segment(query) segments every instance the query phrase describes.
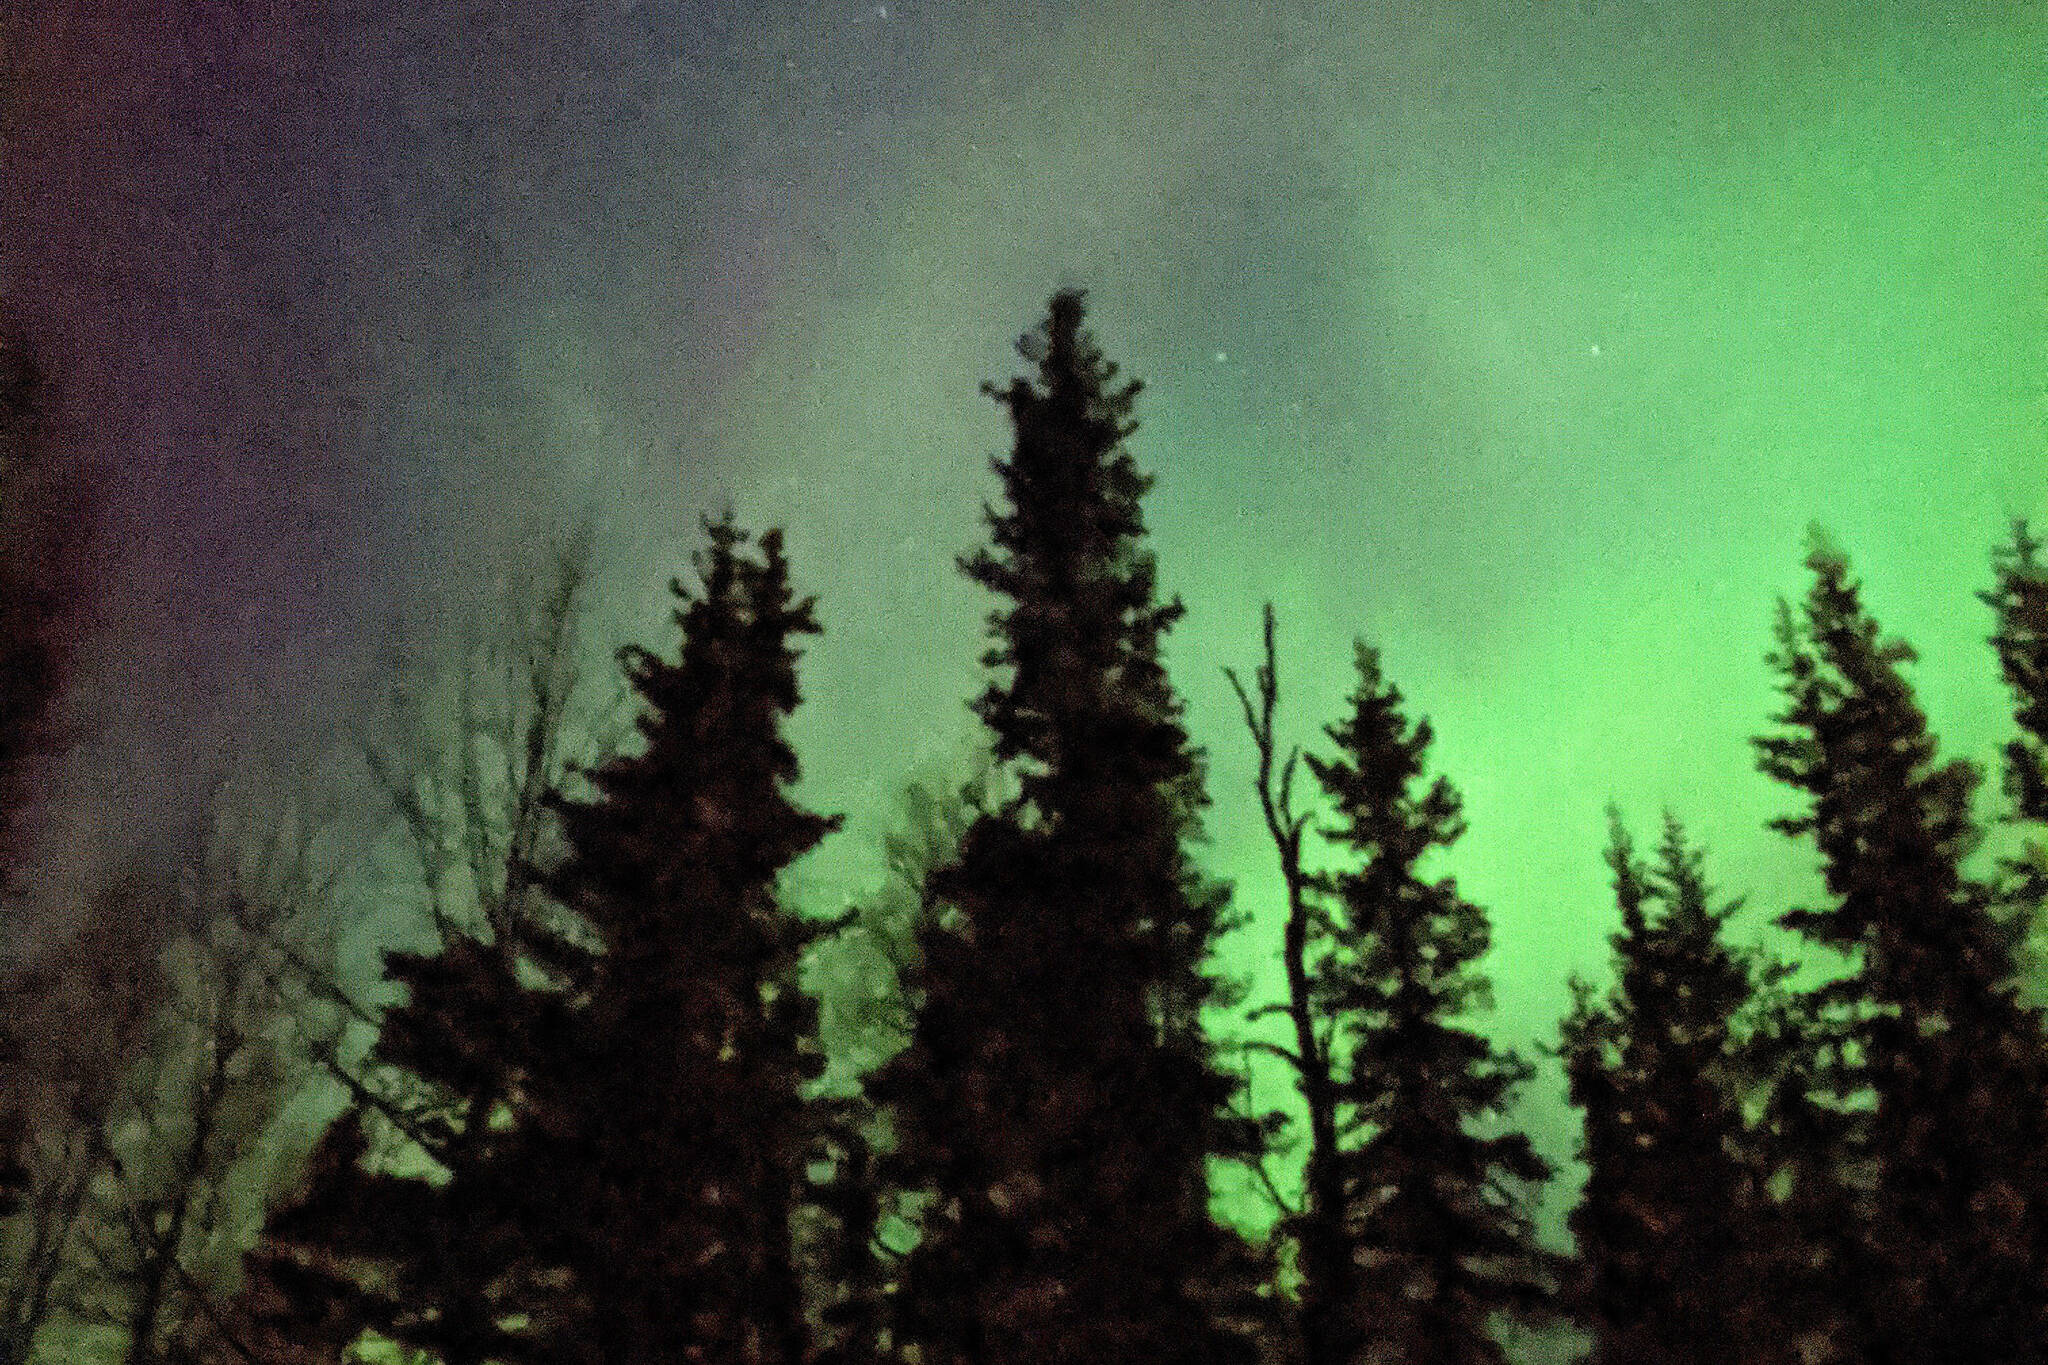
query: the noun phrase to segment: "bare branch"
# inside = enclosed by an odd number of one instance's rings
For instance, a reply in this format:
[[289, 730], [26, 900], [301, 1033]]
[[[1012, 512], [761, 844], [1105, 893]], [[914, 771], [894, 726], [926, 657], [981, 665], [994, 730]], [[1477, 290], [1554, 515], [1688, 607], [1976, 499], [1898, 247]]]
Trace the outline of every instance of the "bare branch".
[[1298, 1053], [1282, 1045], [1265, 1040], [1243, 1040], [1235, 1046], [1249, 1052], [1257, 1052], [1274, 1056], [1286, 1062], [1298, 1073], [1303, 1070], [1302, 1058]]

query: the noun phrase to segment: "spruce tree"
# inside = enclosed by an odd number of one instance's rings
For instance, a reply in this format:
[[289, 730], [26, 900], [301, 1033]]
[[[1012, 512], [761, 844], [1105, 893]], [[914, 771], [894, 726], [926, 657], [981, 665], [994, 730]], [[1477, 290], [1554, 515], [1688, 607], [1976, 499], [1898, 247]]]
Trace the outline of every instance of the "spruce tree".
[[569, 973], [581, 1002], [560, 1036], [544, 1045], [526, 1082], [536, 1120], [522, 1127], [497, 1183], [558, 1210], [535, 1234], [572, 1279], [559, 1358], [628, 1365], [685, 1360], [800, 1365], [810, 1350], [792, 1226], [830, 1117], [805, 1092], [823, 1070], [815, 1002], [797, 982], [801, 955], [823, 928], [797, 918], [777, 893], [780, 874], [839, 823], [800, 808], [788, 794], [800, 771], [782, 727], [798, 703], [796, 638], [817, 632], [811, 599], [794, 599], [779, 531], [762, 534], [756, 556], [730, 519], [710, 526], [698, 593], [676, 584], [683, 646], [675, 663], [636, 649], [626, 654], [645, 748], [590, 771], [593, 798], [557, 801], [568, 853], [548, 889], [595, 931], [599, 948]]
[[1748, 1088], [1748, 1011], [1762, 983], [1755, 957], [1724, 942], [1725, 925], [1740, 903], [1714, 905], [1698, 849], [1688, 845], [1679, 821], [1668, 814], [1655, 870], [1640, 863], [1618, 813], [1612, 812], [1607, 854], [1623, 928], [1613, 936], [1616, 983], [1599, 1001], [1583, 981], [1573, 981], [1575, 1005], [1563, 1028], [1563, 1052], [1572, 1102], [1584, 1112], [1587, 1186], [1571, 1220], [1583, 1283], [1581, 1313], [1595, 1341], [1591, 1365], [1712, 1365], [1795, 1358], [1765, 1280], [1783, 1270], [1764, 1254], [1781, 1229], [1753, 1155], [1742, 1107]]
[[1862, 1341], [1873, 1359], [1909, 1365], [1938, 1361], [2027, 1362], [2048, 1358], [2048, 1075], [2040, 1015], [2015, 995], [2012, 927], [1993, 915], [1993, 892], [1963, 869], [1978, 836], [1970, 805], [1979, 774], [1967, 761], [1940, 762], [1934, 737], [1900, 669], [1915, 658], [1908, 644], [1881, 635], [1842, 554], [1816, 532], [1806, 562], [1814, 579], [1799, 615], [1781, 602], [1773, 663], [1786, 698], [1779, 732], [1756, 739], [1762, 769], [1807, 797], [1805, 810], [1772, 822], [1790, 836], [1812, 836], [1824, 869], [1829, 902], [1789, 912], [1779, 922], [1852, 959], [1856, 969], [1828, 997], [1853, 1003], [1861, 1072], [1874, 1100], [1870, 1129], [1874, 1167]]
[[1481, 1133], [1505, 1114], [1530, 1065], [1457, 1022], [1491, 995], [1475, 963], [1489, 949], [1490, 929], [1484, 911], [1458, 893], [1454, 877], [1427, 878], [1419, 864], [1463, 835], [1461, 802], [1447, 778], [1424, 779], [1431, 724], [1405, 719], [1400, 691], [1382, 679], [1377, 652], [1361, 642], [1356, 647], [1357, 682], [1347, 717], [1325, 729], [1337, 753], [1305, 758], [1335, 811], [1335, 822], [1323, 831], [1349, 865], [1328, 878], [1333, 950], [1318, 964], [1312, 989], [1319, 1013], [1334, 1023], [1350, 1137], [1341, 1162], [1362, 1302], [1358, 1314], [1359, 1360], [1394, 1365], [1503, 1365], [1507, 1358], [1488, 1330], [1497, 1312], [1537, 1319], [1549, 1311], [1553, 1292], [1551, 1258], [1537, 1244], [1526, 1195], [1551, 1172], [1523, 1132]]
[[258, 1322], [255, 1335], [277, 1338], [277, 1365], [302, 1359], [283, 1344], [293, 1331], [320, 1326], [322, 1350], [344, 1346], [367, 1332], [427, 1353], [444, 1365], [552, 1361], [546, 1332], [553, 1320], [540, 1315], [557, 1269], [534, 1237], [534, 1199], [503, 1177], [512, 1160], [513, 1121], [528, 1117], [522, 1088], [535, 1038], [564, 1010], [556, 993], [523, 985], [499, 945], [465, 934], [435, 953], [388, 953], [386, 978], [406, 986], [408, 998], [384, 1014], [376, 1043], [362, 1071], [337, 1070], [352, 1103], [329, 1123], [289, 1198], [270, 1210], [256, 1248], [246, 1257], [238, 1313]]
[[[543, 584], [509, 586], [502, 635], [472, 639], [451, 684], [459, 716], [453, 728], [427, 727], [401, 685], [397, 741], [364, 746], [372, 776], [384, 790], [418, 860], [418, 889], [433, 927], [432, 947], [385, 953], [385, 976], [404, 996], [383, 1011], [369, 1009], [332, 975], [280, 943], [269, 945], [301, 989], [336, 1012], [332, 1028], [307, 1020], [313, 1055], [349, 1098], [294, 1199], [274, 1212], [250, 1263], [245, 1309], [271, 1324], [319, 1322], [327, 1345], [370, 1331], [451, 1365], [553, 1360], [564, 1272], [558, 1252], [538, 1234], [565, 1213], [542, 1187], [520, 1177], [522, 1126], [533, 1121], [532, 1078], [577, 1006], [560, 964], [587, 961], [587, 934], [537, 888], [553, 820], [546, 797], [569, 780], [570, 754], [589, 743], [576, 662], [583, 549], [560, 549]], [[360, 1061], [344, 1046], [353, 1030], [374, 1031], [374, 1044]]]
[[1785, 1352], [1798, 1365], [1849, 1365], [1864, 1359], [1859, 1338], [1860, 1304], [1873, 1277], [1864, 1230], [1871, 1209], [1871, 1123], [1855, 1028], [1858, 1012], [1850, 995], [1792, 988], [1782, 964], [1763, 974], [1738, 1051], [1745, 1109], [1744, 1156], [1769, 1199], [1762, 1209], [1756, 1275], [1763, 1288], [1760, 1327], [1778, 1326], [1781, 1339], [1756, 1349], [1763, 1360]]
[[[822, 1070], [814, 1002], [797, 984], [798, 958], [825, 927], [796, 920], [777, 896], [779, 873], [838, 823], [795, 807], [786, 793], [799, 771], [780, 726], [797, 704], [795, 637], [816, 632], [811, 601], [793, 599], [779, 532], [762, 535], [757, 556], [731, 520], [711, 525], [695, 594], [675, 583], [684, 642], [675, 663], [636, 648], [623, 655], [638, 700], [642, 750], [588, 769], [589, 799], [549, 793], [565, 849], [548, 867], [513, 867], [511, 879], [540, 886], [574, 917], [561, 925], [522, 909], [491, 939], [458, 934], [439, 953], [389, 954], [388, 973], [408, 986], [409, 999], [385, 1014], [373, 1062], [414, 1082], [412, 1103], [397, 1106], [361, 1082], [299, 1199], [274, 1218], [253, 1276], [267, 1322], [347, 1320], [453, 1365], [490, 1361], [622, 1365], [688, 1360], [798, 1365], [810, 1352], [792, 1225], [810, 1173], [845, 1112], [805, 1094]], [[372, 1170], [358, 1128], [365, 1107], [397, 1127], [441, 1168], [438, 1180]]]
[[[2006, 684], [2014, 700], [2014, 717], [2019, 732], [2004, 748], [2003, 787], [2013, 822], [2037, 829], [2048, 824], [2048, 566], [2039, 557], [2041, 546], [2023, 519], [2014, 523], [2011, 542], [1994, 553], [1995, 586], [1979, 597], [1996, 612], [1996, 630], [1991, 639]], [[2030, 840], [2021, 855], [2007, 860], [2007, 901], [2017, 913], [2038, 917], [2048, 903], [2048, 853], [2038, 840]]]
[[344, 1263], [348, 1250], [325, 1243], [308, 1244], [295, 1237], [300, 1227], [359, 1226], [366, 1211], [353, 1202], [362, 1184], [359, 1165], [368, 1148], [360, 1115], [347, 1111], [325, 1128], [289, 1187], [277, 1192], [256, 1245], [243, 1254], [241, 1290], [226, 1307], [220, 1331], [222, 1348], [208, 1362], [235, 1360], [245, 1365], [337, 1365], [365, 1331], [353, 1275]]
[[1005, 408], [1016, 436], [1010, 458], [996, 461], [1006, 505], [986, 511], [993, 545], [961, 559], [963, 573], [1001, 598], [985, 663], [999, 671], [975, 705], [1016, 794], [969, 826], [956, 859], [932, 877], [933, 914], [910, 985], [915, 1014], [909, 1045], [875, 1077], [869, 1092], [892, 1108], [894, 1179], [927, 1195], [920, 1241], [902, 1270], [897, 1327], [931, 1365], [1190, 1365], [1249, 1359], [1251, 1345], [1214, 1310], [1232, 1238], [1209, 1217], [1208, 1161], [1246, 1146], [1248, 1133], [1226, 1115], [1239, 1084], [1216, 1065], [1200, 1017], [1218, 987], [1203, 964], [1223, 920], [1228, 892], [1199, 876], [1186, 849], [1199, 833], [1203, 770], [1160, 660], [1160, 640], [1182, 612], [1178, 600], [1159, 601], [1140, 503], [1151, 482], [1125, 447], [1137, 383], [1121, 383], [1084, 328], [1082, 294], [1061, 292], [1020, 350], [1038, 375], [986, 390]]

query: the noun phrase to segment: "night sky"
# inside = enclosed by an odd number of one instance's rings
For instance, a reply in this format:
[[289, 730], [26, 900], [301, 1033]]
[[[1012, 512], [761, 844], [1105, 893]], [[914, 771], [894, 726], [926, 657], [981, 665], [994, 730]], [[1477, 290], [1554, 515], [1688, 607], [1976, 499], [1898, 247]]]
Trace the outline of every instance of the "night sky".
[[[799, 879], [807, 901], [828, 909], [872, 885], [897, 790], [965, 754], [987, 602], [951, 566], [973, 544], [1007, 430], [977, 384], [1017, 372], [1012, 346], [1057, 286], [1085, 285], [1104, 350], [1147, 383], [1134, 450], [1160, 478], [1148, 508], [1165, 585], [1188, 603], [1168, 656], [1211, 764], [1213, 863], [1261, 919], [1231, 959], [1261, 971], [1277, 945], [1277, 881], [1250, 796], [1250, 751], [1221, 668], [1254, 665], [1260, 602], [1280, 609], [1284, 729], [1312, 744], [1350, 686], [1351, 636], [1363, 633], [1438, 736], [1436, 762], [1464, 791], [1471, 832], [1445, 866], [1494, 918], [1499, 1034], [1552, 1041], [1569, 971], [1602, 973], [1613, 910], [1600, 857], [1606, 802], [1620, 801], [1646, 843], [1667, 804], [1704, 840], [1720, 888], [1751, 896], [1750, 926], [1813, 890], [1809, 856], [1762, 825], [1791, 804], [1750, 759], [1777, 698], [1764, 663], [1775, 597], [1802, 591], [1802, 534], [1818, 518], [1846, 548], [1880, 619], [1921, 651], [1913, 677], [1949, 752], [1989, 760], [2010, 723], [1975, 593], [2011, 517], [2048, 521], [2048, 11], [2035, 4], [1769, 0], [1492, 0], [1488, 3], [758, 3], [13, 0], [0, 80], [0, 301], [61, 382], [63, 430], [106, 469], [105, 590], [55, 864], [76, 877], [151, 830], [231, 738], [256, 735], [303, 767], [334, 744], [398, 618], [461, 617], [549, 526], [596, 508], [605, 629], [668, 649], [661, 586], [698, 542], [697, 517], [730, 501], [744, 523], [786, 525], [796, 574], [821, 603], [797, 733], [810, 803], [851, 817]], [[1563, 1160], [1577, 1130], [1547, 1069], [1528, 1106], [1539, 1146]]]

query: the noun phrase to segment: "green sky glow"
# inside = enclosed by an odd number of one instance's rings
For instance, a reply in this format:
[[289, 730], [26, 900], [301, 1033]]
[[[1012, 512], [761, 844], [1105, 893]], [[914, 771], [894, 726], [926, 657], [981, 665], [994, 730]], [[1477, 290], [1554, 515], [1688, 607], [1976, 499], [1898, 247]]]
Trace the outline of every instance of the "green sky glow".
[[[1008, 433], [976, 385], [1016, 372], [1011, 346], [1057, 285], [1084, 284], [1107, 352], [1147, 383], [1136, 451], [1160, 481], [1149, 507], [1165, 583], [1189, 605], [1169, 657], [1212, 765], [1213, 862], [1259, 919], [1227, 952], [1232, 967], [1263, 974], [1273, 953], [1276, 878], [1249, 797], [1250, 755], [1221, 669], [1252, 664], [1260, 603], [1280, 607], [1285, 728], [1312, 744], [1347, 690], [1353, 634], [1380, 645], [1389, 674], [1438, 728], [1437, 763], [1464, 791], [1472, 831], [1445, 865], [1495, 918], [1499, 1032], [1518, 1044], [1551, 1037], [1570, 971], [1601, 971], [1611, 910], [1599, 853], [1610, 798], [1646, 833], [1667, 803], [1706, 841], [1714, 878], [1764, 917], [1811, 887], [1805, 858], [1762, 827], [1785, 799], [1753, 771], [1747, 744], [1775, 704], [1763, 663], [1774, 597], [1799, 591], [1801, 533], [1818, 517], [1849, 550], [1881, 618], [1922, 650], [1916, 681], [1950, 750], [1988, 758], [2007, 723], [1973, 594], [2010, 516], [2048, 517], [2042, 398], [2048, 271], [2048, 17], [2026, 5], [1722, 0], [1247, 5], [1172, 1], [1024, 9], [903, 4], [770, 6], [632, 40], [684, 55], [605, 72], [558, 64], [544, 80], [632, 107], [617, 132], [545, 133], [516, 81], [472, 96], [485, 122], [387, 152], [412, 219], [365, 219], [385, 270], [351, 270], [334, 315], [405, 320], [350, 332], [376, 341], [372, 403], [412, 501], [386, 577], [461, 615], [462, 573], [527, 534], [515, 510], [599, 495], [612, 552], [610, 618], [657, 642], [667, 626], [658, 586], [695, 544], [695, 516], [730, 499], [745, 522], [786, 524], [797, 575], [822, 601], [798, 727], [811, 801], [850, 819], [799, 879], [820, 906], [867, 892], [901, 784], [962, 754], [987, 607], [951, 567], [983, 534], [978, 511]], [[375, 49], [409, 89], [469, 79], [468, 46], [500, 42], [507, 71], [559, 38], [427, 30]], [[1546, 1071], [1529, 1118], [1552, 1156], [1568, 1154], [1574, 1128]], [[450, 238], [425, 218], [461, 185], [474, 201]]]
[[[1809, 856], [1763, 826], [1790, 801], [1755, 771], [1748, 743], [1778, 704], [1764, 664], [1775, 598], [1802, 592], [1802, 534], [1819, 519], [1848, 551], [1878, 618], [1921, 652], [1912, 677], [1949, 753], [1990, 761], [2010, 724], [1975, 594], [2011, 517], [2048, 518], [2048, 8], [2029, 0], [1130, 0], [1017, 6], [977, 0], [420, 4], [409, 24], [359, 24], [337, 8], [36, 4], [1, 109], [0, 184], [40, 206], [0, 240], [0, 302], [47, 326], [119, 482], [110, 626], [86, 710], [109, 731], [68, 801], [88, 814], [60, 857], [105, 853], [257, 720], [223, 699], [242, 691], [299, 704], [278, 728], [327, 748], [394, 611], [470, 621], [493, 576], [558, 509], [596, 499], [605, 548], [601, 631], [672, 648], [663, 584], [698, 544], [697, 517], [730, 501], [745, 524], [786, 526], [796, 579], [821, 599], [796, 729], [810, 804], [849, 820], [795, 879], [806, 903], [827, 910], [872, 891], [902, 785], [964, 761], [988, 603], [958, 575], [1009, 433], [977, 385], [1017, 372], [1012, 346], [1057, 286], [1085, 285], [1104, 350], [1146, 383], [1135, 453], [1160, 479], [1148, 508], [1164, 584], [1188, 604], [1168, 657], [1211, 765], [1211, 864], [1255, 918], [1224, 964], [1273, 987], [1280, 888], [1250, 792], [1252, 755], [1222, 669], [1254, 665], [1261, 602], [1280, 610], [1283, 737], [1314, 746], [1351, 685], [1351, 637], [1363, 634], [1437, 738], [1435, 763], [1464, 793], [1470, 833], [1443, 865], [1494, 919], [1495, 1032], [1517, 1047], [1553, 1040], [1570, 973], [1604, 974], [1613, 910], [1600, 855], [1609, 800], [1651, 841], [1664, 806], [1686, 818], [1721, 893], [1748, 895], [1750, 930], [1816, 889]], [[1568, 1161], [1578, 1128], [1547, 1065], [1523, 1116], [1544, 1153]], [[1545, 1207], [1553, 1232], [1577, 1190], [1569, 1171]]]
[[[1162, 4], [1033, 31], [894, 128], [859, 231], [829, 255], [775, 262], [760, 346], [726, 392], [720, 456], [746, 517], [788, 523], [799, 570], [824, 598], [802, 732], [816, 800], [854, 818], [806, 879], [826, 899], [858, 892], [895, 785], [964, 736], [983, 604], [950, 571], [951, 554], [974, 543], [1000, 416], [973, 385], [1014, 371], [1007, 346], [1056, 283], [1088, 284], [1105, 348], [1148, 383], [1137, 450], [1161, 478], [1151, 509], [1165, 580], [1190, 606], [1170, 656], [1213, 768], [1215, 862], [1261, 919], [1230, 951], [1231, 965], [1263, 973], [1275, 942], [1276, 880], [1248, 798], [1249, 755], [1220, 668], [1251, 663], [1260, 601], [1280, 606], [1287, 727], [1309, 742], [1345, 693], [1354, 632], [1382, 645], [1389, 673], [1438, 728], [1437, 762], [1464, 789], [1472, 831], [1447, 866], [1495, 918], [1499, 1032], [1517, 1043], [1551, 1036], [1570, 970], [1601, 971], [1611, 910], [1599, 856], [1605, 802], [1618, 799], [1646, 837], [1668, 803], [1707, 841], [1713, 877], [1766, 915], [1809, 887], [1804, 859], [1761, 825], [1785, 800], [1753, 771], [1747, 744], [1776, 703], [1763, 663], [1774, 597], [1799, 591], [1802, 529], [1819, 517], [1849, 549], [1882, 619], [1922, 651], [1916, 681], [1950, 750], [1988, 758], [2006, 723], [1977, 603], [1989, 548], [2013, 514], [2048, 515], [2041, 407], [2047, 25], [2009, 5], [1933, 20], [1915, 10], [1736, 6], [1447, 7], [1419, 22], [1395, 5], [1339, 23]], [[1551, 1155], [1567, 1155], [1573, 1130], [1547, 1070], [1530, 1116]]]

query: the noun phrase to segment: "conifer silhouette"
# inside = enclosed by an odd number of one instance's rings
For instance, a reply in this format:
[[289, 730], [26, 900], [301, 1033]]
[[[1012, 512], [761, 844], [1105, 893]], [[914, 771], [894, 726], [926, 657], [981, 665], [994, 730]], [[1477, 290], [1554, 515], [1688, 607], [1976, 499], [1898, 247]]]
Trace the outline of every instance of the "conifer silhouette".
[[1215, 1064], [1200, 1018], [1218, 988], [1203, 963], [1225, 916], [1227, 892], [1198, 875], [1185, 848], [1199, 833], [1203, 768], [1159, 659], [1159, 643], [1182, 609], [1158, 598], [1140, 503], [1151, 482], [1124, 447], [1137, 383], [1121, 383], [1084, 328], [1081, 294], [1055, 294], [1043, 325], [1019, 346], [1038, 374], [988, 391], [1007, 410], [1016, 439], [1011, 457], [996, 462], [1006, 499], [987, 513], [992, 545], [961, 560], [963, 573], [1001, 598], [985, 663], [1000, 671], [975, 705], [1016, 795], [968, 827], [958, 857], [931, 878], [934, 914], [909, 985], [915, 1013], [909, 1046], [876, 1075], [869, 1092], [890, 1108], [896, 1134], [891, 1178], [928, 1196], [920, 1242], [903, 1266], [897, 1326], [930, 1365], [1213, 1365], [1250, 1359], [1252, 1347], [1217, 1311], [1234, 1238], [1210, 1219], [1207, 1163], [1254, 1140], [1227, 1112], [1239, 1084]]
[[1490, 1000], [1490, 986], [1475, 965], [1491, 943], [1485, 911], [1460, 895], [1452, 876], [1427, 877], [1420, 863], [1464, 833], [1460, 799], [1446, 777], [1425, 778], [1431, 724], [1406, 719], [1399, 690], [1382, 678], [1377, 651], [1360, 641], [1354, 654], [1358, 680], [1345, 717], [1325, 729], [1336, 753], [1305, 760], [1331, 803], [1334, 819], [1324, 832], [1346, 864], [1327, 879], [1331, 952], [1317, 964], [1310, 987], [1318, 1015], [1330, 1021], [1347, 1132], [1340, 1159], [1349, 1242], [1361, 1295], [1347, 1333], [1359, 1343], [1356, 1359], [1410, 1365], [1502, 1365], [1507, 1358], [1489, 1330], [1497, 1312], [1539, 1321], [1552, 1311], [1553, 1259], [1537, 1245], [1527, 1198], [1551, 1171], [1521, 1131], [1482, 1132], [1506, 1115], [1530, 1065], [1458, 1021]]
[[[2004, 746], [2004, 791], [2013, 821], [2038, 828], [2048, 824], [2048, 566], [2039, 557], [2041, 546], [2023, 519], [2013, 525], [2011, 542], [1994, 553], [1995, 587], [1979, 597], [1995, 611], [1997, 629], [1991, 639], [2005, 683], [2014, 699], [2014, 720], [2020, 733]], [[2034, 839], [2020, 856], [2008, 860], [2008, 905], [2018, 913], [2038, 918], [2048, 904], [2048, 852]]]
[[1873, 1169], [1859, 1338], [1873, 1358], [1904, 1365], [1960, 1360], [2010, 1365], [2048, 1357], [2048, 1069], [2041, 1015], [2016, 997], [2013, 925], [1995, 917], [1993, 890], [1965, 873], [1962, 862], [1980, 838], [1970, 808], [1979, 773], [1968, 761], [1939, 762], [1936, 742], [1900, 668], [1915, 657], [1906, 643], [1882, 636], [1841, 553], [1816, 531], [1806, 561], [1814, 579], [1799, 614], [1781, 602], [1773, 662], [1786, 699], [1778, 732], [1756, 739], [1762, 770], [1805, 795], [1805, 810], [1772, 821], [1782, 833], [1813, 838], [1825, 874], [1829, 903], [1788, 912], [1780, 922], [1855, 961], [1854, 974], [1817, 991], [1818, 1006], [1848, 1006], [1864, 1082], [1874, 1099], [1870, 1132]]
[[533, 1117], [514, 1137], [500, 1181], [560, 1210], [539, 1228], [544, 1252], [568, 1273], [556, 1357], [619, 1365], [695, 1360], [801, 1365], [811, 1350], [792, 1231], [830, 1116], [805, 1093], [825, 1065], [816, 1040], [817, 1004], [798, 984], [800, 956], [826, 928], [795, 917], [777, 892], [781, 872], [839, 824], [795, 805], [788, 793], [800, 770], [781, 728], [799, 702], [796, 640], [817, 631], [811, 600], [794, 598], [779, 530], [762, 534], [755, 554], [730, 519], [710, 525], [697, 593], [676, 585], [683, 645], [675, 663], [636, 649], [626, 653], [646, 747], [591, 771], [593, 798], [556, 801], [569, 854], [547, 887], [594, 931], [600, 947], [568, 971], [577, 1004], [558, 1036], [542, 1040], [524, 1083]]
[[1724, 927], [1740, 902], [1716, 905], [1697, 848], [1689, 845], [1677, 817], [1668, 814], [1654, 869], [1641, 864], [1618, 813], [1610, 810], [1611, 834], [1607, 854], [1623, 928], [1612, 936], [1617, 979], [1602, 999], [1574, 979], [1574, 1009], [1560, 1030], [1571, 1099], [1584, 1113], [1587, 1186], [1571, 1218], [1584, 1285], [1580, 1308], [1595, 1341], [1591, 1365], [1710, 1365], [1797, 1359], [1770, 1286], [1780, 1269], [1769, 1253], [1782, 1228], [1753, 1155], [1742, 1107], [1751, 1082], [1746, 1019], [1761, 986], [1784, 975], [1724, 941]]

